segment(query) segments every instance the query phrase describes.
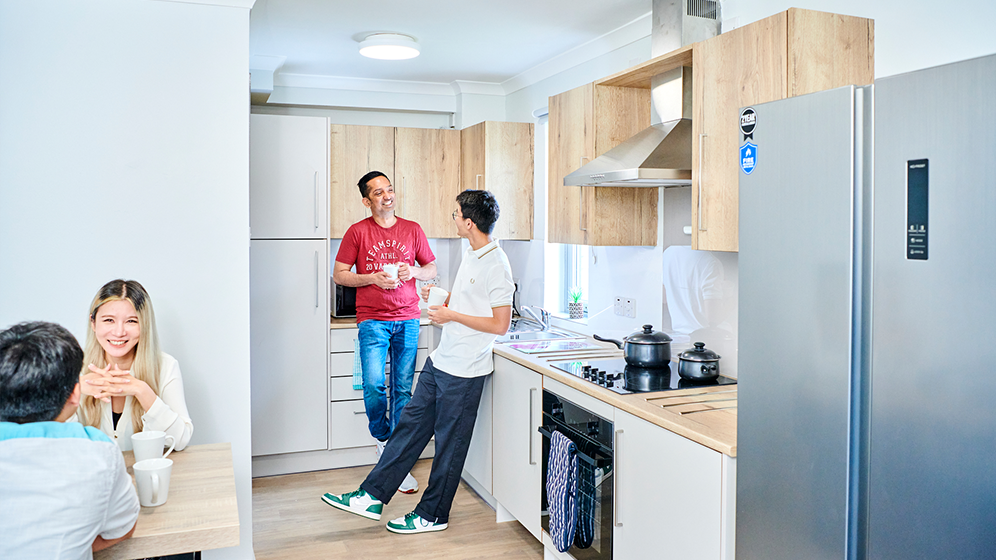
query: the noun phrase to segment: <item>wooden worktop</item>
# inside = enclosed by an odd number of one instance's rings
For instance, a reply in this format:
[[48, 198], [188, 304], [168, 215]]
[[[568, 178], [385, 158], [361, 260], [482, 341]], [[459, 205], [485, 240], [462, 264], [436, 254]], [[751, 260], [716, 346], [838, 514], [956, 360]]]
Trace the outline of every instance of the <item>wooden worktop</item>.
[[590, 339], [587, 341], [604, 347], [605, 351], [590, 352], [586, 355], [562, 354], [553, 356], [530, 354], [525, 354], [500, 344], [495, 344], [494, 353], [536, 371], [615, 407], [728, 456], [736, 457], [737, 423], [737, 385], [722, 385], [647, 393], [637, 393], [622, 395], [551, 367], [548, 363], [585, 359], [593, 359], [623, 356], [622, 352], [610, 344], [604, 344]]
[[[357, 322], [355, 317], [345, 318], [340, 318], [332, 317], [330, 321], [330, 329], [342, 329], [357, 328]], [[420, 326], [425, 326], [430, 324], [426, 311], [422, 310], [419, 321]]]

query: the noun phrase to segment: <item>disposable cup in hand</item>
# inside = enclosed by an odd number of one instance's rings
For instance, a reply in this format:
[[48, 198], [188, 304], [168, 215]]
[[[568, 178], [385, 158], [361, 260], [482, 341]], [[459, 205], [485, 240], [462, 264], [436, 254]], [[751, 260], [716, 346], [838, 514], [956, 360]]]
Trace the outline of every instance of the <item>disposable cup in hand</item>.
[[397, 280], [398, 276], [398, 271], [399, 269], [397, 264], [385, 264], [383, 267], [383, 271], [387, 273], [392, 279]]
[[142, 507], [155, 507], [164, 504], [167, 499], [173, 460], [160, 458], [158, 459], [149, 459], [136, 462], [133, 467], [138, 496]]
[[427, 302], [428, 306], [439, 306], [444, 305], [449, 294], [447, 291], [437, 286], [432, 286], [429, 290]]
[[[173, 451], [175, 444], [175, 440], [173, 436], [168, 435], [164, 432], [160, 431], [149, 430], [133, 434], [131, 437], [133, 451], [136, 462], [150, 459], [165, 458]], [[167, 444], [168, 439], [169, 450], [164, 454], [163, 451]]]

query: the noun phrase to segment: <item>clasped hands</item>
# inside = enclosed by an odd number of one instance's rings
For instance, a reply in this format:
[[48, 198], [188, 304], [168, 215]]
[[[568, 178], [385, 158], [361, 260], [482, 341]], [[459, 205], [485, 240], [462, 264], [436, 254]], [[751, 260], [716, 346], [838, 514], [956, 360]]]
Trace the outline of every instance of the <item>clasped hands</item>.
[[144, 387], [148, 387], [146, 383], [132, 376], [130, 370], [120, 370], [116, 364], [112, 364], [100, 369], [91, 363], [88, 367], [89, 373], [80, 376], [80, 385], [82, 394], [91, 396], [104, 402], [110, 403], [111, 397], [136, 396]]

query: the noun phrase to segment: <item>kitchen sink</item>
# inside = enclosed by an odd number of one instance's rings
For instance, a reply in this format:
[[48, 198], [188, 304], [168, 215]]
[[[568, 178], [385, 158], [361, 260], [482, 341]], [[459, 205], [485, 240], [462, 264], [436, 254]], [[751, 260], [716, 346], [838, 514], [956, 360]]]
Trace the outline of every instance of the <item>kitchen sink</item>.
[[503, 343], [521, 341], [579, 338], [583, 338], [583, 336], [554, 329], [542, 330], [542, 325], [538, 322], [530, 319], [522, 318], [516, 318], [512, 320], [508, 333], [495, 339], [497, 343]]

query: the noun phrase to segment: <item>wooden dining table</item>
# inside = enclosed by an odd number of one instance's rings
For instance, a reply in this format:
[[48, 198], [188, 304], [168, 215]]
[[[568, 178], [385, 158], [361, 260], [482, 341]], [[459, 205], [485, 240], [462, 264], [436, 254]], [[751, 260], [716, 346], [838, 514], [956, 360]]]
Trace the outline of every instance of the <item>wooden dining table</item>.
[[[239, 520], [231, 448], [229, 442], [189, 446], [182, 451], [170, 453], [173, 463], [167, 500], [162, 506], [141, 508], [133, 536], [107, 549], [94, 553], [95, 560], [121, 560], [170, 555], [239, 545]], [[135, 461], [132, 451], [126, 451], [123, 456], [129, 472], [133, 477], [132, 466]]]

